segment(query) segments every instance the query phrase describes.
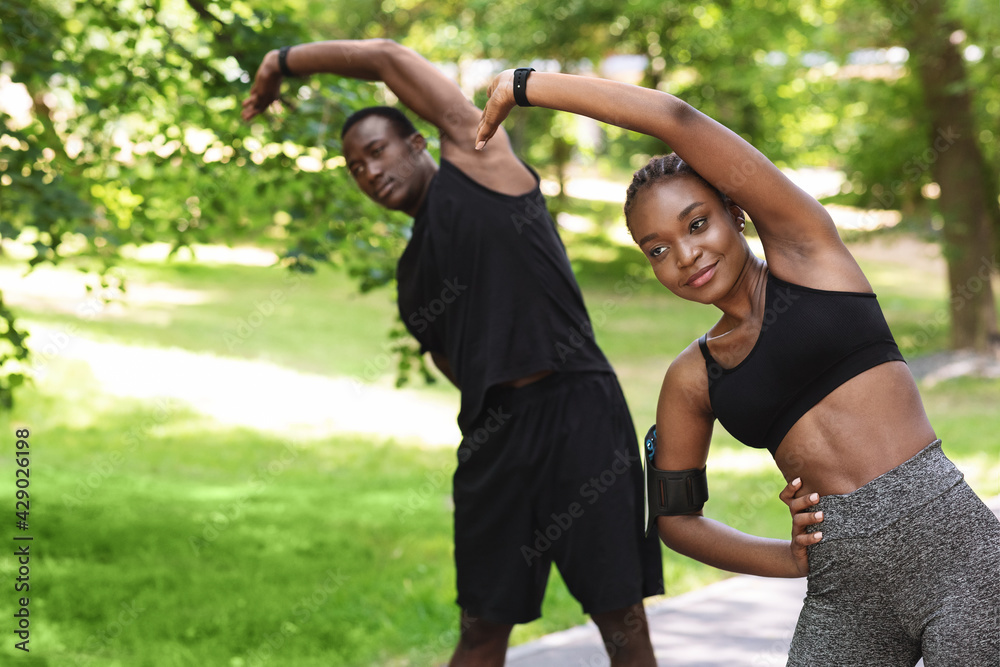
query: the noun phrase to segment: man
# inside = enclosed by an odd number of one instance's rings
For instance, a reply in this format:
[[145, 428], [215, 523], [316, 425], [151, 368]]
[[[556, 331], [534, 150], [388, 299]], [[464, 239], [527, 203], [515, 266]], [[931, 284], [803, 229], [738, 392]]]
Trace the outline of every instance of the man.
[[503, 665], [512, 624], [538, 619], [551, 564], [556, 563], [570, 591], [598, 625], [614, 665], [655, 665], [641, 599], [662, 592], [660, 549], [655, 533], [644, 538], [642, 472], [633, 424], [613, 371], [595, 342], [586, 309], [563, 246], [540, 193], [537, 175], [516, 157], [502, 129], [483, 151], [474, 150], [480, 111], [465, 98], [457, 86], [420, 55], [389, 40], [316, 42], [269, 52], [262, 61], [242, 115], [248, 121], [277, 99], [283, 75], [334, 74], [384, 82], [403, 104], [440, 131], [440, 167], [426, 149], [426, 141], [400, 111], [385, 106], [361, 110], [346, 120], [342, 133], [344, 157], [357, 184], [376, 204], [414, 216], [413, 235], [397, 266], [399, 309], [405, 324], [437, 366], [461, 391], [460, 427], [463, 434], [454, 481], [456, 573], [462, 632], [451, 665]]

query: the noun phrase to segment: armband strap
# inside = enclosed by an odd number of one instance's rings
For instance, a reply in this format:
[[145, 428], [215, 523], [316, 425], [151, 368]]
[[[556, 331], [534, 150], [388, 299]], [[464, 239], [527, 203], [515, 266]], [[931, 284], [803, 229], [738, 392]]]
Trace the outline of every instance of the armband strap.
[[648, 430], [645, 440], [646, 486], [646, 535], [654, 528], [657, 516], [682, 515], [700, 511], [709, 497], [707, 485], [706, 468], [675, 471], [659, 470], [653, 466], [657, 435], [655, 425]]

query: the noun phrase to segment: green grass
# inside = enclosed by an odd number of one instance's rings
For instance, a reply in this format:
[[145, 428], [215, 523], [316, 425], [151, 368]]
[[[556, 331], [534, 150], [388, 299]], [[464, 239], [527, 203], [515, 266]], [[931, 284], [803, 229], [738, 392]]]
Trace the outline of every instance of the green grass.
[[[345, 665], [429, 665], [448, 659], [457, 627], [452, 559], [450, 480], [455, 458], [452, 449], [418, 449], [385, 439], [344, 437], [294, 441], [255, 431], [222, 427], [176, 402], [122, 400], [102, 393], [85, 365], [57, 355], [46, 361], [44, 380], [23, 392], [13, 414], [0, 416], [0, 431], [12, 452], [14, 426], [31, 428], [32, 660], [14, 649], [10, 635], [0, 648], [3, 664], [160, 666]], [[266, 360], [309, 372], [384, 380], [392, 375], [384, 348], [395, 311], [388, 291], [358, 296], [349, 280], [331, 269], [292, 284], [278, 269], [128, 263], [125, 268], [132, 283], [163, 284], [199, 295], [200, 304], [147, 304], [84, 319], [46, 303], [20, 309], [26, 321], [101, 339]], [[600, 342], [620, 374], [640, 433], [651, 423], [662, 374], [675, 353], [703, 332], [717, 316], [711, 309], [679, 301], [656, 283], [637, 251], [605, 247], [594, 239], [570, 238], [571, 249]], [[921, 389], [929, 414], [948, 451], [982, 496], [1000, 495], [999, 380], [961, 379]], [[752, 533], [781, 537], [789, 533], [787, 512], [776, 496], [783, 483], [766, 452], [747, 450], [719, 429], [713, 443], [710, 515]], [[908, 355], [932, 352], [944, 346], [946, 331], [930, 332], [944, 301], [943, 290], [920, 279], [920, 270], [903, 259], [866, 267], [898, 339], [909, 337]], [[578, 606], [554, 572], [539, 621], [515, 628], [514, 644], [584, 621]], [[664, 551], [667, 592], [676, 595], [727, 575]], [[0, 457], [0, 471], [13, 510], [13, 461]], [[0, 595], [0, 614], [9, 619], [15, 610], [14, 594]], [[0, 572], [14, 572], [11, 548], [0, 557]], [[236, 329], [256, 311], [261, 315], [245, 337]], [[426, 391], [458, 397], [441, 383]], [[10, 545], [14, 530], [12, 516], [5, 534]]]
[[178, 348], [233, 357], [272, 361], [293, 368], [317, 373], [363, 376], [370, 368], [365, 364], [386, 349], [386, 335], [396, 314], [387, 289], [360, 295], [346, 275], [329, 267], [323, 267], [314, 275], [293, 274], [284, 269], [226, 265], [204, 265], [182, 262], [167, 264], [124, 262], [120, 268], [129, 285], [167, 286], [201, 302], [188, 305], [165, 303], [142, 303], [121, 308], [118, 304], [88, 303], [82, 290], [79, 301], [61, 310], [28, 306], [20, 310], [27, 320], [60, 326], [72, 326], [89, 337], [101, 340], [133, 341], [138, 344]]
[[[67, 411], [61, 396], [32, 390], [16, 421], [31, 428], [33, 569], [34, 646], [54, 664], [195, 665], [266, 664], [252, 661], [278, 643], [270, 664], [321, 665], [375, 664], [406, 653], [453, 623], [448, 568], [451, 550], [447, 476], [438, 474], [404, 522], [398, 510], [428, 481], [426, 474], [450, 467], [451, 453], [348, 440], [295, 443], [239, 429], [223, 429], [178, 406], [165, 411], [135, 402], [81, 401]], [[52, 381], [85, 388], [91, 381], [81, 364], [60, 364]], [[0, 610], [13, 612], [11, 595], [0, 600]], [[5, 555], [2, 570], [10, 572], [14, 561]]]

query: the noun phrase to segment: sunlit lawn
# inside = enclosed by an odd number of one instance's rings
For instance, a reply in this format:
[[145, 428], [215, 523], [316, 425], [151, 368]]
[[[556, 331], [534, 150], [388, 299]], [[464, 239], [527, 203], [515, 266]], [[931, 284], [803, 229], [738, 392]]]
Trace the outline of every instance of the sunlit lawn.
[[[336, 437], [307, 440], [221, 426], [175, 401], [165, 403], [119, 400], [103, 394], [85, 364], [62, 358], [57, 351], [46, 361], [43, 381], [22, 393], [12, 421], [31, 430], [32, 656], [47, 665], [224, 665], [426, 665], [444, 662], [454, 642], [457, 623], [451, 555], [450, 475], [455, 461], [452, 449], [421, 449], [383, 440]], [[347, 279], [332, 269], [294, 282], [279, 270], [254, 267], [138, 264], [124, 266], [133, 285], [162, 284], [190, 296], [172, 305], [154, 301], [86, 320], [43, 303], [22, 309], [24, 321], [93, 338], [266, 360], [308, 372], [375, 379], [384, 369], [386, 332], [393, 323], [394, 307], [388, 291], [358, 296]], [[676, 300], [654, 281], [637, 253], [578, 238], [569, 243], [601, 344], [620, 373], [640, 433], [651, 423], [659, 385], [669, 359], [713, 322], [713, 310]], [[984, 496], [1000, 494], [999, 381], [964, 379], [922, 389], [926, 404], [947, 452], [961, 464], [973, 486]], [[749, 451], [718, 430], [713, 450], [709, 514], [750, 532], [781, 537], [788, 534], [787, 513], [776, 497], [782, 483], [766, 452]], [[925, 278], [904, 256], [898, 263], [865, 266], [908, 357], [942, 349], [947, 333], [933, 323], [944, 302], [942, 286]], [[585, 620], [556, 575], [545, 600], [543, 619], [515, 630], [515, 643]], [[667, 592], [674, 595], [726, 575], [665, 551]], [[14, 595], [0, 596], [0, 616], [13, 617]], [[0, 430], [11, 444], [14, 426], [9, 415], [0, 418]], [[0, 463], [13, 498], [11, 456]], [[0, 655], [25, 659], [7, 638]], [[0, 571], [13, 572], [13, 557], [0, 555]], [[441, 383], [425, 391], [454, 396], [453, 390]]]

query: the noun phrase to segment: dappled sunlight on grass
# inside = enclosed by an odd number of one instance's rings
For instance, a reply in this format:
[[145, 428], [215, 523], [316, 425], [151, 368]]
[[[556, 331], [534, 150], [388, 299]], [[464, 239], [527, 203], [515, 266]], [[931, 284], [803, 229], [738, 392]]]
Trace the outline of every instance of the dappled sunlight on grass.
[[63, 373], [59, 366], [69, 360], [75, 362], [76, 386], [86, 381], [97, 390], [94, 396], [110, 396], [131, 399], [160, 400], [171, 410], [183, 409], [204, 415], [223, 425], [242, 426], [298, 438], [323, 438], [335, 433], [371, 434], [435, 446], [455, 446], [461, 437], [455, 422], [456, 403], [436, 396], [364, 383], [357, 379], [329, 377], [303, 373], [264, 362], [232, 359], [178, 350], [95, 342], [79, 337], [46, 366], [51, 373]]
[[[207, 353], [245, 359], [260, 359], [310, 373], [354, 376], [368, 383], [393, 376], [395, 368], [387, 334], [397, 317], [389, 289], [360, 295], [355, 284], [342, 273], [323, 266], [315, 275], [303, 276], [278, 267], [208, 266], [182, 263], [144, 264], [124, 262], [117, 270], [129, 285], [166, 283], [184, 293], [192, 291], [211, 295], [211, 299], [197, 304], [124, 308], [119, 316], [110, 318], [100, 315], [108, 309], [99, 298], [80, 293], [79, 301], [64, 303], [60, 309], [47, 309], [44, 303], [26, 297], [16, 311], [21, 322], [41, 323], [55, 330], [56, 337], [33, 335], [28, 343], [43, 353], [34, 362], [60, 355], [77, 337]], [[17, 300], [18, 284], [4, 291], [5, 300]]]
[[[145, 282], [141, 280], [130, 281], [126, 272], [118, 270], [112, 272], [109, 285], [101, 286], [97, 275], [76, 270], [69, 266], [59, 267], [41, 266], [26, 274], [23, 266], [0, 266], [0, 289], [9, 305], [35, 311], [44, 310], [72, 314], [82, 318], [114, 318], [129, 317], [150, 319], [149, 311], [208, 303], [219, 296], [210, 290], [183, 288], [160, 281]], [[121, 292], [119, 284], [127, 284], [127, 290]]]

